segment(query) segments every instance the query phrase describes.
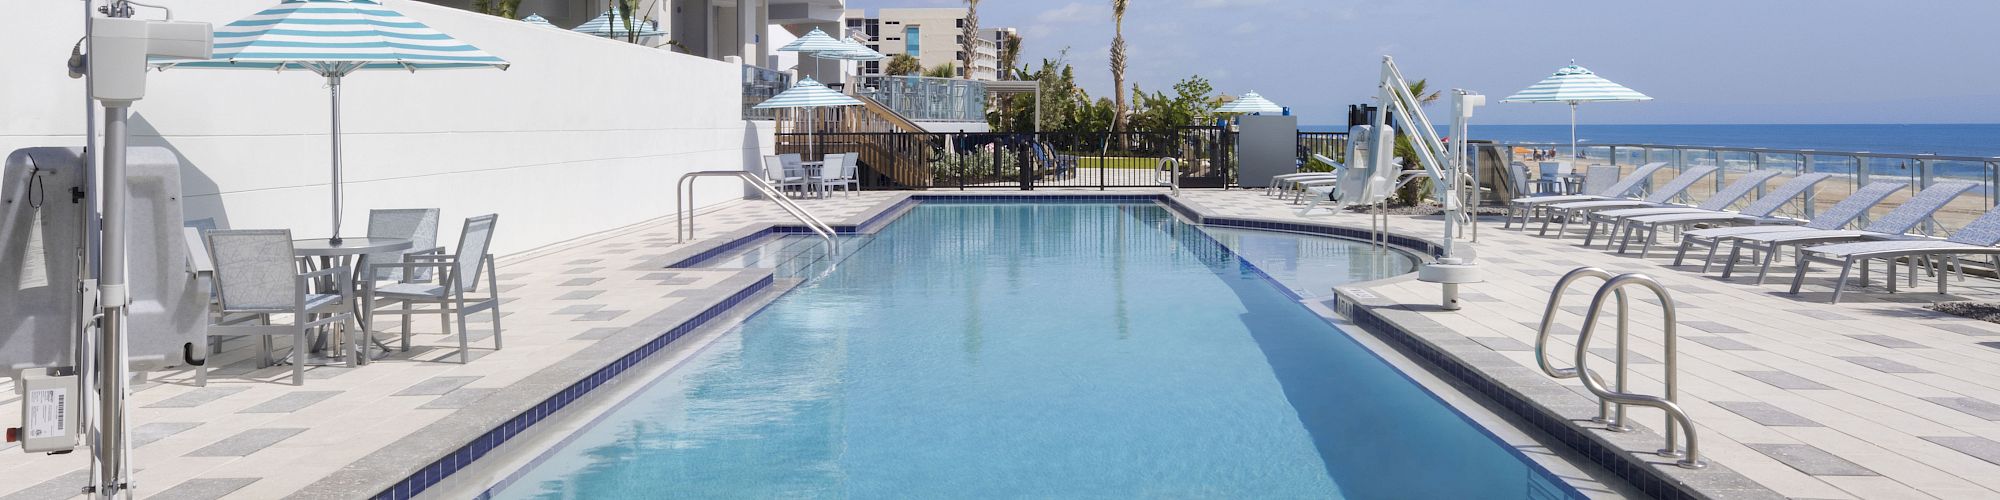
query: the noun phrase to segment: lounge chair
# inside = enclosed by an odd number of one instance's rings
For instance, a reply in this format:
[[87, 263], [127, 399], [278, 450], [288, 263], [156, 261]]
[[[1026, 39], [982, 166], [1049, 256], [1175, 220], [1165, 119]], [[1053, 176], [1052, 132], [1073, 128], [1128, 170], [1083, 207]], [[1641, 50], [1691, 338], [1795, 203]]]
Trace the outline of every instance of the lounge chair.
[[1502, 229], [1510, 227], [1518, 212], [1524, 230], [1528, 220], [1545, 206], [1558, 203], [1611, 199], [1622, 197], [1635, 192], [1659, 169], [1666, 167], [1665, 161], [1642, 165], [1623, 178], [1618, 178], [1619, 166], [1599, 165], [1588, 167], [1584, 182], [1583, 191], [1591, 194], [1529, 197], [1520, 197], [1510, 200], [1507, 217]]
[[[364, 281], [364, 309], [369, 315], [390, 314], [403, 316], [401, 350], [408, 351], [411, 333], [410, 314], [439, 314], [443, 332], [450, 335], [452, 318], [457, 319], [460, 363], [468, 363], [470, 359], [467, 317], [481, 311], [491, 311], [494, 349], [501, 350], [501, 316], [496, 269], [490, 246], [498, 215], [490, 214], [466, 219], [455, 254], [408, 255], [409, 262], [393, 263], [367, 263], [364, 274], [375, 275], [385, 268], [400, 268], [411, 278], [399, 283], [378, 286], [374, 281]], [[414, 270], [427, 267], [436, 270], [436, 282], [414, 280]], [[497, 282], [485, 283], [488, 295], [483, 298], [472, 297], [486, 279]], [[378, 301], [401, 305], [400, 309], [377, 310]], [[414, 309], [413, 305], [434, 305], [434, 308]]]
[[1669, 205], [1673, 199], [1682, 196], [1689, 189], [1717, 171], [1719, 167], [1709, 166], [1690, 167], [1660, 188], [1652, 191], [1645, 199], [1613, 199], [1582, 201], [1548, 204], [1544, 206], [1545, 214], [1539, 235], [1545, 235], [1553, 219], [1553, 211], [1561, 211], [1563, 221], [1558, 230], [1558, 240], [1563, 237], [1569, 224], [1580, 217], [1587, 217], [1596, 211], [1637, 207], [1655, 207]]
[[1312, 154], [1311, 158], [1332, 167], [1333, 171], [1323, 172], [1301, 172], [1275, 175], [1267, 185], [1266, 196], [1277, 195], [1281, 190], [1288, 193], [1294, 182], [1317, 179], [1336, 179], [1341, 168], [1341, 164], [1319, 154]]
[[[1816, 246], [1803, 248], [1797, 260], [1797, 268], [1790, 293], [1799, 293], [1810, 262], [1838, 263], [1842, 265], [1840, 276], [1836, 282], [1830, 303], [1838, 303], [1851, 270], [1857, 262], [1864, 263], [1862, 281], [1868, 280], [1865, 263], [1874, 259], [1886, 260], [1888, 270], [1887, 285], [1891, 294], [1896, 291], [1895, 259], [1909, 257], [1911, 286], [1915, 286], [1917, 257], [1945, 256], [1962, 275], [1962, 269], [1957, 266], [1957, 257], [1963, 255], [2000, 255], [2000, 223], [2000, 208], [1994, 208], [1945, 239], [1926, 239], [1858, 242]], [[1937, 290], [1939, 294], [1948, 293], [1948, 274], [1940, 270], [1937, 276]]]
[[[307, 333], [321, 327], [336, 327], [343, 332], [354, 332], [352, 274], [347, 266], [333, 266], [307, 273], [299, 273], [290, 230], [214, 230], [206, 233], [207, 247], [210, 251], [217, 302], [210, 316], [209, 337], [243, 335], [259, 337], [258, 368], [271, 367], [272, 336], [292, 336], [291, 353], [294, 385], [304, 385], [308, 346]], [[336, 284], [335, 293], [314, 293], [310, 285], [321, 278]], [[205, 362], [197, 371], [197, 384], [205, 387], [209, 367]], [[234, 321], [230, 316], [252, 315], [256, 321]], [[349, 348], [348, 367], [356, 365], [354, 350]], [[284, 315], [288, 323], [272, 323], [273, 315]], [[364, 347], [365, 341], [350, 342], [351, 347]]]
[[1688, 252], [1696, 246], [1708, 248], [1701, 272], [1707, 273], [1721, 244], [1731, 241], [1736, 236], [1792, 229], [1838, 229], [1846, 226], [1891, 195], [1907, 187], [1907, 183], [1890, 181], [1872, 183], [1857, 190], [1807, 221], [1769, 216], [1752, 219], [1734, 219], [1722, 222], [1738, 224], [1734, 226], [1702, 229], [1687, 231], [1681, 235], [1681, 244], [1673, 263], [1676, 267], [1683, 263]]
[[1331, 196], [1345, 167], [1322, 155], [1314, 154], [1314, 158], [1336, 169], [1330, 172], [1313, 172], [1281, 175], [1273, 178], [1273, 186], [1266, 189], [1276, 189], [1283, 185], [1282, 194], [1291, 194], [1296, 193], [1300, 200], [1309, 195], [1318, 196]]
[[1585, 247], [1590, 246], [1600, 224], [1611, 228], [1607, 238], [1607, 250], [1618, 230], [1629, 218], [1642, 216], [1681, 213], [1711, 213], [1724, 211], [1770, 179], [1778, 175], [1779, 171], [1765, 170], [1745, 173], [1729, 185], [1709, 196], [1702, 204], [1694, 206], [1674, 205], [1603, 210], [1593, 213], [1587, 218], [1589, 225], [1586, 232]]
[[1659, 229], [1664, 226], [1683, 228], [1696, 224], [1797, 224], [1797, 219], [1773, 217], [1774, 213], [1793, 200], [1809, 192], [1819, 183], [1833, 176], [1827, 173], [1814, 173], [1794, 177], [1736, 212], [1721, 211], [1677, 212], [1627, 217], [1622, 224], [1614, 224], [1613, 231], [1622, 231], [1619, 253], [1626, 253], [1634, 233], [1640, 233], [1642, 244], [1641, 258], [1645, 258], [1656, 239]]
[[1973, 183], [1945, 182], [1935, 184], [1919, 192], [1892, 211], [1859, 230], [1823, 229], [1796, 229], [1735, 236], [1730, 259], [1725, 265], [1722, 276], [1727, 279], [1732, 273], [1737, 258], [1745, 248], [1761, 253], [1763, 257], [1757, 284], [1763, 284], [1770, 266], [1778, 252], [1787, 246], [1798, 247], [1829, 243], [1901, 238], [1961, 194], [1979, 186]]

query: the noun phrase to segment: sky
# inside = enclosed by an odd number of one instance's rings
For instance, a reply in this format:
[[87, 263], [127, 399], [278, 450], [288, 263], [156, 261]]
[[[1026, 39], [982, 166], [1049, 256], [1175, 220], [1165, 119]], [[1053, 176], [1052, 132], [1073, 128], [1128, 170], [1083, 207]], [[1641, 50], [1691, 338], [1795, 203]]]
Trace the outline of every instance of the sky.
[[[1586, 122], [1605, 124], [1813, 123], [2000, 123], [2000, 43], [1988, 35], [2000, 15], [1998, 0], [1132, 0], [1124, 23], [1129, 50], [1127, 80], [1149, 91], [1166, 89], [1185, 76], [1200, 74], [1231, 95], [1254, 91], [1294, 110], [1305, 124], [1344, 123], [1346, 105], [1367, 102], [1374, 94], [1382, 55], [1393, 55], [1407, 79], [1428, 79], [1433, 89], [1463, 88], [1492, 96], [1474, 124], [1567, 124], [1567, 105], [1496, 102], [1574, 61], [1600, 75], [1656, 98], [1649, 102], [1585, 104], [1580, 112]], [[1106, 60], [1113, 31], [1108, 0], [983, 0], [979, 6], [982, 27], [1019, 27], [1024, 38], [1023, 65], [1066, 54], [1092, 96], [1109, 96], [1112, 85]], [[963, 0], [847, 0], [849, 8], [964, 6]]]

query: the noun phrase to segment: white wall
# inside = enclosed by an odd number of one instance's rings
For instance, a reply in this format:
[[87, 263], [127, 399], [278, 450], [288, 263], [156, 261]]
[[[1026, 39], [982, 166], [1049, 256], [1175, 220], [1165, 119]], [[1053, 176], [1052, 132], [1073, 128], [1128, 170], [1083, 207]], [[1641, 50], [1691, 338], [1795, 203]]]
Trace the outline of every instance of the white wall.
[[[367, 71], [345, 79], [343, 116], [347, 184], [345, 236], [364, 234], [368, 208], [441, 207], [446, 218], [440, 241], [455, 241], [461, 218], [491, 212], [502, 215], [495, 248], [506, 254], [671, 214], [677, 176], [693, 170], [741, 169], [770, 143], [770, 130], [740, 119], [740, 69], [734, 64], [657, 50], [406, 0], [384, 0], [387, 6], [513, 62], [511, 70]], [[150, 74], [148, 97], [133, 107], [133, 145], [163, 145], [183, 156], [186, 217], [213, 217], [229, 228], [289, 228], [301, 237], [325, 235], [329, 229], [329, 97], [322, 78], [304, 72], [177, 69]], [[62, 63], [81, 32], [81, 2], [12, 2], [0, 30], [0, 153], [31, 146], [82, 144], [82, 82], [65, 77]], [[222, 25], [277, 3], [273, 0], [164, 0], [178, 18]], [[710, 204], [738, 196], [741, 188], [711, 179], [698, 198]]]

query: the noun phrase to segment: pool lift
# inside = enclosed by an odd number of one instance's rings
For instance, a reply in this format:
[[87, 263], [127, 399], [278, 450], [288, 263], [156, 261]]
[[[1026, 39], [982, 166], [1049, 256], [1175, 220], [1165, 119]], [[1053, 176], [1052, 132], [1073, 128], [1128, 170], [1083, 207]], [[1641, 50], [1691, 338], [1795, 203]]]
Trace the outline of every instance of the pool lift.
[[[1450, 135], [1456, 139], [1448, 148], [1437, 136], [1434, 128], [1391, 57], [1384, 55], [1380, 83], [1380, 112], [1374, 113], [1369, 124], [1352, 127], [1349, 133], [1348, 165], [1336, 186], [1333, 202], [1338, 206], [1377, 206], [1371, 217], [1371, 243], [1385, 251], [1390, 243], [1389, 220], [1385, 204], [1397, 187], [1423, 178], [1451, 180], [1431, 183], [1434, 195], [1443, 204], [1445, 225], [1441, 256], [1434, 262], [1422, 265], [1417, 273], [1419, 281], [1442, 284], [1441, 307], [1446, 310], [1460, 310], [1458, 285], [1483, 281], [1482, 273], [1472, 259], [1458, 256], [1455, 238], [1473, 221], [1461, 196], [1461, 187], [1470, 182], [1465, 167], [1469, 163], [1464, 138], [1473, 110], [1485, 104], [1485, 96], [1472, 91], [1453, 89], [1450, 94], [1453, 111]], [[1400, 160], [1394, 156], [1395, 138], [1398, 126], [1412, 135], [1411, 143], [1421, 169], [1404, 171], [1399, 168]], [[1388, 123], [1392, 115], [1396, 123]]]

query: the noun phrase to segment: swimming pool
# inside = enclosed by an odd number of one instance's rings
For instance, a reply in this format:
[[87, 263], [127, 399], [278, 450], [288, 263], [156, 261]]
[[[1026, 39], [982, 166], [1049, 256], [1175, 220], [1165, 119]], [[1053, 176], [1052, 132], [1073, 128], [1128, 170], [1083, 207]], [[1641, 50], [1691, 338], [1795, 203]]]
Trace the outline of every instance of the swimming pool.
[[[1506, 447], [1302, 305], [1212, 237], [1151, 203], [924, 203], [890, 224], [830, 272], [801, 285], [698, 353], [492, 493], [498, 498], [771, 497], [933, 498], [1012, 497], [1440, 498], [1575, 497], [1575, 491]], [[1363, 280], [1402, 270], [1374, 269], [1378, 260], [1356, 259], [1346, 276]]]

